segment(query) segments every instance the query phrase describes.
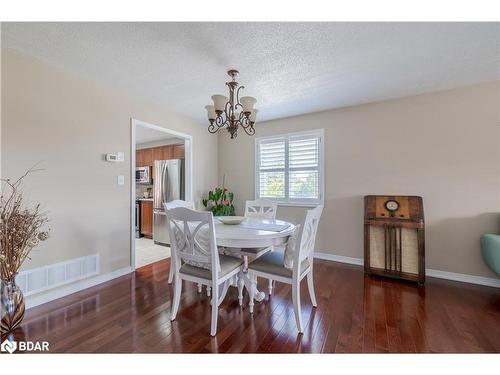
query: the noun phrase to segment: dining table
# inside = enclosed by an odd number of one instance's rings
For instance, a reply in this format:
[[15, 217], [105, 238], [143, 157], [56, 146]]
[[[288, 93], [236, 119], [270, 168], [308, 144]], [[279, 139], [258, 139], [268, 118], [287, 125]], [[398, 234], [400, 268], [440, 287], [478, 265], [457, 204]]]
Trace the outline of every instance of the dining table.
[[[286, 221], [274, 219], [246, 218], [239, 224], [224, 224], [215, 217], [214, 223], [217, 246], [231, 249], [232, 254], [239, 254], [244, 260], [244, 266], [238, 275], [238, 279], [242, 281], [245, 288], [249, 291], [253, 288], [254, 292], [254, 300], [258, 302], [262, 301], [265, 297], [265, 293], [258, 290], [256, 278], [251, 278], [247, 271], [247, 263], [252, 260], [244, 249], [268, 249], [272, 251], [274, 247], [284, 247], [289, 237], [295, 230], [295, 225]], [[229, 286], [229, 282], [223, 289], [220, 294], [219, 304], [223, 300], [227, 292]]]

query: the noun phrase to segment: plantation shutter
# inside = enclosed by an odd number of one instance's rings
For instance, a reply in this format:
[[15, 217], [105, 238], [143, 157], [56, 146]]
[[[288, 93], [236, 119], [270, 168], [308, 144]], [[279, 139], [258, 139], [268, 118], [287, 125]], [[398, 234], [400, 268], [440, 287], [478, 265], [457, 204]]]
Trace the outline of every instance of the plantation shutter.
[[285, 143], [285, 139], [275, 139], [261, 142], [260, 141], [258, 149], [259, 159], [258, 167], [259, 173], [258, 188], [260, 193], [260, 197], [265, 198], [285, 198], [285, 173], [286, 155], [285, 151], [286, 147]]
[[289, 139], [288, 156], [289, 160], [289, 183], [288, 190], [290, 199], [319, 199], [319, 145], [319, 138], [316, 136], [291, 136]]

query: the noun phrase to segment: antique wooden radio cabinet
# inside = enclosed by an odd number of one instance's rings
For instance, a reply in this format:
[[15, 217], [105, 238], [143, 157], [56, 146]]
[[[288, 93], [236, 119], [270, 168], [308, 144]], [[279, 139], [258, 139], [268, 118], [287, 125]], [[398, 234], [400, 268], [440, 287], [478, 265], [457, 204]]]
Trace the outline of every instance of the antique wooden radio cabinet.
[[366, 274], [385, 276], [413, 281], [423, 284], [425, 280], [425, 228], [422, 198], [417, 196], [381, 196], [369, 195], [364, 198], [365, 209], [364, 224], [364, 266]]

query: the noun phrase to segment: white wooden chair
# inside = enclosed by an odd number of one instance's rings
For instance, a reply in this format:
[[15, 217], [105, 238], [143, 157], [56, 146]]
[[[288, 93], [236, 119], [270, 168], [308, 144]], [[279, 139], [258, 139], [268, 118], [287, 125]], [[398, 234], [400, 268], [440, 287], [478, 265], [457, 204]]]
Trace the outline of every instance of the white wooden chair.
[[[165, 211], [178, 207], [183, 207], [195, 210], [194, 203], [192, 202], [181, 200], [172, 200], [174, 201], [167, 202], [163, 202], [163, 204]], [[168, 280], [168, 284], [171, 284], [173, 281], [174, 272], [173, 261], [174, 254], [171, 250], [171, 263], [170, 267]], [[199, 292], [201, 292], [201, 284], [199, 287]]]
[[[257, 200], [247, 200], [245, 204], [245, 217], [251, 218], [272, 219], [276, 219], [277, 207], [277, 202], [269, 200], [263, 199], [259, 199]], [[257, 258], [263, 255], [268, 252], [273, 250], [272, 246], [271, 248], [255, 249], [242, 249], [242, 254], [250, 257]], [[268, 283], [268, 292], [270, 296], [272, 294], [273, 286], [273, 280], [269, 278]]]
[[170, 320], [175, 320], [179, 306], [183, 280], [205, 285], [212, 288], [211, 304], [212, 308], [210, 334], [215, 336], [217, 329], [218, 308], [225, 296], [231, 279], [240, 271], [243, 263], [241, 259], [219, 254], [216, 242], [213, 216], [211, 212], [199, 212], [182, 207], [166, 210], [167, 222], [171, 240], [171, 247], [174, 254], [173, 258], [175, 271], [174, 276], [174, 294]]
[[[314, 247], [317, 230], [323, 207], [321, 204], [314, 209], [308, 210], [304, 222], [299, 229], [295, 245], [293, 266], [291, 270], [284, 267], [284, 252], [276, 251], [266, 254], [248, 265], [248, 271], [251, 277], [261, 277], [271, 279], [292, 285], [292, 297], [297, 328], [301, 334], [303, 330], [300, 299], [300, 283], [303, 278], [307, 276], [308, 289], [313, 307], [317, 307], [317, 303], [314, 290], [313, 277], [313, 267]], [[250, 289], [250, 312], [253, 313], [253, 291]]]
[[272, 219], [276, 219], [277, 207], [277, 203], [272, 201], [263, 199], [258, 199], [260, 200], [255, 200], [251, 201], [247, 200], [245, 206], [245, 212], [244, 217], [251, 217]]
[[179, 207], [184, 207], [193, 210], [195, 209], [194, 202], [187, 201], [181, 200], [174, 200], [172, 201], [163, 203], [165, 210], [167, 210]]

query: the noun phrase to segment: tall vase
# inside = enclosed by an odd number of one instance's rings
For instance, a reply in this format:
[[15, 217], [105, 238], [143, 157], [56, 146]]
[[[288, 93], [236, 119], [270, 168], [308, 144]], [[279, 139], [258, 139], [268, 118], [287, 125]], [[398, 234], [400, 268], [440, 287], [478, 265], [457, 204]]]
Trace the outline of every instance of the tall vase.
[[20, 288], [16, 285], [14, 280], [8, 281], [0, 280], [0, 313], [1, 319], [0, 330], [2, 334], [8, 333], [16, 329], [21, 323], [24, 317], [25, 307], [24, 297]]

